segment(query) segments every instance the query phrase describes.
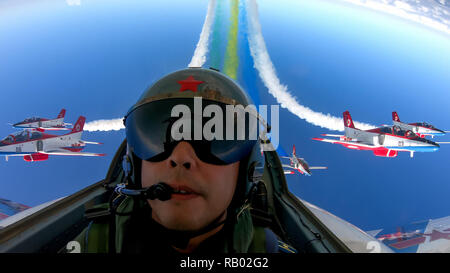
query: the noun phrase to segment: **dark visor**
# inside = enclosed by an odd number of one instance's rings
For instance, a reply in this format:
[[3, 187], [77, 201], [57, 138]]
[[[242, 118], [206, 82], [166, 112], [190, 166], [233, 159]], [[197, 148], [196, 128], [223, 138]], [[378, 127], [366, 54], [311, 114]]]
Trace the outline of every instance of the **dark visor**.
[[[249, 155], [258, 138], [257, 134], [258, 122], [257, 116], [246, 111], [230, 112], [230, 107], [235, 107], [227, 104], [210, 100], [201, 99], [200, 108], [198, 103], [200, 99], [198, 97], [194, 107], [194, 98], [172, 98], [163, 100], [156, 100], [139, 106], [133, 110], [125, 117], [126, 137], [131, 150], [135, 155], [144, 160], [154, 162], [162, 161], [168, 158], [177, 144], [182, 141], [186, 141], [192, 145], [198, 158], [207, 163], [221, 165], [231, 164], [240, 160]], [[205, 107], [211, 114], [204, 116]], [[244, 109], [244, 106], [236, 106], [235, 109]], [[170, 116], [175, 108], [174, 117]], [[183, 112], [177, 111], [181, 109]]]

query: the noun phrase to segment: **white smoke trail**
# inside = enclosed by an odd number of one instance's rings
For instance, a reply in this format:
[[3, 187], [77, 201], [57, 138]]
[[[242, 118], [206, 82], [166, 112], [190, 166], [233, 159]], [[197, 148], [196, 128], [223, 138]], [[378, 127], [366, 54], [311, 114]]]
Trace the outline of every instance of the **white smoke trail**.
[[[206, 55], [208, 52], [208, 44], [209, 38], [211, 31], [212, 24], [214, 20], [214, 11], [216, 4], [216, 0], [210, 0], [208, 6], [207, 13], [201, 33], [200, 38], [197, 44], [194, 54], [190, 63], [188, 66], [191, 67], [201, 67], [206, 61]], [[119, 118], [120, 119], [101, 120], [97, 120], [89, 122], [84, 125], [84, 131], [115, 131], [120, 130], [125, 128], [123, 124], [123, 119]]]
[[[267, 50], [262, 33], [259, 18], [256, 0], [248, 0], [246, 4], [246, 8], [248, 24], [248, 36], [250, 51], [254, 61], [254, 66], [258, 71], [261, 78], [264, 84], [268, 89], [269, 93], [273, 95], [281, 106], [288, 109], [292, 113], [300, 118], [305, 120], [311, 124], [332, 130], [340, 131], [344, 131], [343, 119], [340, 117], [335, 117], [329, 114], [325, 114], [311, 110], [311, 109], [300, 104], [288, 91], [286, 85], [282, 85], [276, 74], [276, 72]], [[376, 127], [372, 125], [364, 123], [354, 122], [355, 126], [360, 129], [366, 130]]]
[[207, 13], [201, 33], [200, 38], [198, 42], [192, 58], [188, 66], [191, 67], [202, 67], [206, 60], [206, 55], [208, 52], [208, 43], [212, 25], [214, 20], [214, 12], [216, 4], [216, 0], [210, 0], [208, 6]]
[[97, 120], [89, 122], [84, 125], [84, 131], [110, 131], [114, 130], [115, 131], [120, 130], [125, 128], [123, 123], [123, 119], [121, 118], [117, 118], [119, 119], [101, 120]]

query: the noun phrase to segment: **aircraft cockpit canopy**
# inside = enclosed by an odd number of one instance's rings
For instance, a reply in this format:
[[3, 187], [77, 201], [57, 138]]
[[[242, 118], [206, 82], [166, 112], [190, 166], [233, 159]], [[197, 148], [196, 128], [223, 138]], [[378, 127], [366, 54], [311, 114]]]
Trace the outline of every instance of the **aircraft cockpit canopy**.
[[413, 131], [409, 130], [408, 129], [405, 133], [405, 137], [411, 138], [415, 138], [418, 137]]
[[[393, 135], [405, 137], [412, 139], [419, 137], [416, 134], [410, 130], [403, 130], [398, 126], [393, 126], [390, 133], [389, 131], [388, 133], [394, 134]], [[386, 128], [385, 130], [382, 131], [386, 131]]]
[[27, 130], [17, 132], [9, 135], [2, 140], [0, 142], [0, 146], [8, 145], [16, 143], [23, 142], [31, 140], [38, 139], [42, 137], [42, 133], [38, 131], [35, 131], [31, 132]]
[[24, 123], [35, 122], [40, 120], [40, 118], [34, 117], [30, 117], [32, 118], [28, 118], [23, 121]]
[[11, 135], [8, 136], [4, 138], [4, 139], [0, 141], [0, 146], [4, 146], [6, 145], [13, 144], [15, 141], [14, 137]]
[[423, 127], [433, 129], [434, 127], [432, 125], [425, 122], [421, 123], [418, 123], [418, 125]]

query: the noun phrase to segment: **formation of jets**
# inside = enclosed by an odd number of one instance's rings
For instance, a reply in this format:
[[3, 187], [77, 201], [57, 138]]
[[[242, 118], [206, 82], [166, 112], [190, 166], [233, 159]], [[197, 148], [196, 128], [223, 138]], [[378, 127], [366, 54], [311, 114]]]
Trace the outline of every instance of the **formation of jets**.
[[[315, 140], [335, 144], [339, 144], [349, 149], [372, 151], [375, 156], [384, 157], [396, 157], [399, 152], [409, 152], [412, 158], [415, 152], [436, 152], [440, 147], [439, 143], [450, 143], [448, 142], [435, 142], [425, 138], [429, 136], [433, 137], [438, 136], [443, 136], [450, 131], [445, 131], [438, 129], [432, 125], [425, 122], [407, 123], [401, 122], [397, 112], [392, 112], [393, 125], [384, 125], [377, 128], [366, 130], [361, 130], [355, 127], [349, 111], [343, 112], [344, 129], [344, 135], [330, 134], [322, 134], [323, 136], [334, 137], [338, 139], [320, 138], [312, 138]], [[291, 157], [280, 157], [290, 159], [290, 165], [283, 164], [285, 174], [295, 174], [295, 169], [301, 174], [311, 176], [311, 169], [326, 169], [326, 167], [309, 167], [306, 161], [302, 158], [298, 158], [295, 153], [295, 145]]]
[[[24, 129], [24, 130], [11, 134], [0, 141], [0, 155], [6, 156], [6, 161], [11, 156], [23, 156], [23, 159], [28, 162], [35, 161], [43, 161], [48, 159], [50, 155], [75, 156], [103, 156], [106, 154], [80, 152], [85, 148], [86, 144], [101, 144], [103, 143], [85, 141], [81, 139], [86, 118], [82, 116], [79, 117], [73, 128], [67, 127], [70, 123], [64, 123], [65, 109], [62, 109], [56, 119], [37, 118], [39, 117], [28, 118], [21, 122], [13, 124], [14, 127]], [[70, 132], [62, 135], [54, 135], [45, 133], [46, 130], [70, 130]]]
[[375, 156], [386, 157], [396, 157], [400, 151], [409, 152], [411, 157], [417, 152], [433, 152], [439, 150], [439, 144], [430, 140], [425, 138], [426, 135], [445, 135], [444, 131], [437, 129], [431, 125], [425, 125], [425, 123], [414, 123], [408, 124], [400, 122], [397, 114], [393, 111], [394, 122], [394, 126], [384, 126], [368, 130], [362, 130], [355, 128], [354, 124], [349, 111], [345, 111], [343, 115], [345, 130], [345, 135], [322, 134], [325, 136], [336, 137], [340, 139], [312, 138], [314, 140], [338, 144], [350, 149], [361, 150], [367, 150], [372, 151]]
[[432, 252], [437, 253], [437, 252], [446, 253], [450, 252], [450, 216], [436, 219], [431, 219], [409, 224], [402, 227], [397, 227], [395, 232], [390, 232], [389, 228], [370, 231], [367, 231], [367, 233], [379, 240], [396, 252], [405, 252], [428, 253]]

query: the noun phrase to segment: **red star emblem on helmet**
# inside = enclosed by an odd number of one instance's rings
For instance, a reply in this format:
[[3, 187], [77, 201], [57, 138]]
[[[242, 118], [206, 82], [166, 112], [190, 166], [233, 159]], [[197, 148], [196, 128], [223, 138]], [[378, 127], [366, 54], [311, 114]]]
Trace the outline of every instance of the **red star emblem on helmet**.
[[180, 92], [182, 92], [186, 90], [191, 90], [189, 91], [197, 92], [198, 85], [205, 82], [201, 81], [195, 80], [193, 76], [190, 76], [184, 80], [177, 82], [181, 85], [180, 90]]

